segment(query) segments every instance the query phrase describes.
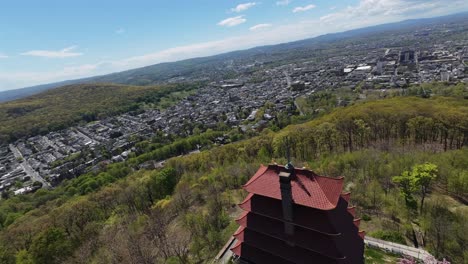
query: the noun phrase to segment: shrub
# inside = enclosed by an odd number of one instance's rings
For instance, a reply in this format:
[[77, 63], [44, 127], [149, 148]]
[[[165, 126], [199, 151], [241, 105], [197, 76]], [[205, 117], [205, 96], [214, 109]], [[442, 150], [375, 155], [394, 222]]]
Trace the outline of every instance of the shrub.
[[369, 235], [372, 237], [384, 240], [401, 244], [406, 244], [406, 242], [403, 236], [403, 235], [396, 231], [380, 230], [378, 231], [373, 232]]

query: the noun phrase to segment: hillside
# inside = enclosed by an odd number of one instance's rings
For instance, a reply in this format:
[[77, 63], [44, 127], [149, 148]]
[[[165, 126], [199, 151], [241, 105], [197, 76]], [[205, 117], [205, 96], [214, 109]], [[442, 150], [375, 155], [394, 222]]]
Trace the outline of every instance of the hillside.
[[[100, 76], [40, 85], [19, 89], [0, 92], [0, 102], [21, 98], [47, 90], [71, 84], [86, 83], [114, 83], [132, 85], [152, 85], [180, 80], [220, 80], [237, 76], [245, 71], [251, 71], [256, 69], [245, 68], [246, 65], [260, 63], [265, 65], [284, 64], [297, 61], [318, 60], [329, 53], [335, 56], [346, 53], [346, 46], [352, 43], [365, 43], [377, 39], [393, 38], [392, 34], [412, 32], [423, 29], [428, 26], [447, 23], [448, 24], [458, 23], [462, 25], [466, 23], [467, 12], [453, 15], [432, 18], [408, 20], [325, 35], [298, 41], [273, 45], [257, 47], [245, 50], [235, 51], [208, 57], [195, 58], [174, 62], [166, 62], [130, 70]], [[457, 35], [457, 31], [448, 31], [444, 37]], [[442, 36], [435, 35], [427, 37], [426, 41], [433, 39], [440, 39]], [[401, 45], [395, 42], [395, 46]]]
[[124, 112], [135, 110], [139, 109], [143, 104], [157, 104], [164, 97], [169, 97], [171, 93], [186, 90], [194, 89], [196, 85], [175, 85], [153, 86], [130, 86], [114, 84], [79, 84], [75, 85], [71, 85], [47, 91], [40, 94], [17, 100], [0, 104], [0, 144], [8, 142], [25, 136], [41, 134], [66, 128], [79, 122], [87, 122]]
[[[439, 258], [445, 257], [454, 263], [466, 262], [468, 210], [466, 203], [468, 188], [468, 149], [468, 100], [440, 97], [425, 99], [414, 97], [398, 97], [390, 99], [360, 103], [344, 108], [337, 109], [328, 114], [303, 124], [290, 126], [276, 133], [266, 130], [256, 137], [227, 145], [206, 147], [201, 153], [171, 158], [189, 152], [198, 144], [206, 145], [209, 140], [218, 136], [213, 131], [163, 144], [137, 144], [139, 154], [122, 163], [103, 165], [100, 171], [91, 172], [64, 183], [55, 190], [40, 190], [33, 194], [13, 197], [0, 201], [0, 260], [4, 263], [14, 263], [14, 258], [39, 263], [152, 263], [156, 261], [174, 263], [208, 263], [238, 226], [233, 220], [239, 212], [236, 206], [246, 195], [240, 188], [262, 163], [285, 163], [286, 138], [289, 142], [294, 163], [297, 167], [306, 166], [320, 174], [334, 176], [345, 175], [346, 189], [352, 192], [351, 202], [356, 205], [363, 220], [363, 226], [370, 235], [402, 243], [413, 244], [415, 234], [424, 238], [426, 248]], [[392, 178], [427, 162], [436, 165], [438, 169], [437, 176], [430, 188], [422, 211], [406, 203], [400, 187]], [[148, 170], [140, 169], [139, 165], [148, 161], [168, 159], [163, 169]], [[419, 207], [420, 194], [413, 191], [412, 195]]]

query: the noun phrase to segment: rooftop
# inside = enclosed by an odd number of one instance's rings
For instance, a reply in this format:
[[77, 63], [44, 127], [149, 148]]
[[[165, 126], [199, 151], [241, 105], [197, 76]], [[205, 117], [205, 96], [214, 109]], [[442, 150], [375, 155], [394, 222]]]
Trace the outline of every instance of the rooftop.
[[[343, 177], [335, 178], [320, 176], [309, 170], [299, 169], [294, 169], [293, 175], [291, 182], [291, 187], [293, 203], [321, 210], [330, 210], [336, 207], [342, 191], [344, 179]], [[242, 187], [250, 193], [281, 200], [281, 194], [279, 178], [279, 174], [288, 170], [284, 166], [274, 165], [263, 166], [263, 164], [252, 178]]]

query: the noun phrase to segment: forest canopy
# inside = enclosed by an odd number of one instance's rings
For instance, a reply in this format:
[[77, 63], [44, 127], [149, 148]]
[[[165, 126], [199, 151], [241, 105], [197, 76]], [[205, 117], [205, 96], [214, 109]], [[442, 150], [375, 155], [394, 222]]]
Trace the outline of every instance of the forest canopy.
[[166, 105], [177, 98], [170, 97], [173, 93], [193, 90], [198, 87], [196, 83], [191, 84], [163, 85], [159, 86], [131, 86], [115, 84], [81, 84], [65, 86], [47, 91], [43, 93], [26, 98], [0, 104], [0, 144], [12, 141], [24, 137], [37, 135], [67, 128], [80, 122], [89, 122], [121, 113], [138, 110], [148, 104], [159, 106], [160, 101], [165, 98]]
[[[45, 258], [54, 263], [114, 263], [125, 262], [146, 263], [165, 262], [181, 263], [204, 262], [210, 261], [237, 227], [233, 220], [238, 212], [236, 206], [246, 195], [240, 188], [256, 170], [261, 163], [285, 162], [286, 139], [289, 143], [294, 164], [308, 167], [320, 174], [333, 177], [345, 175], [346, 190], [352, 192], [351, 202], [359, 208], [358, 214], [363, 220], [362, 226], [370, 235], [411, 245], [422, 243], [438, 258], [445, 257], [454, 263], [466, 262], [466, 238], [468, 178], [467, 145], [468, 104], [466, 100], [440, 97], [427, 99], [412, 97], [398, 97], [372, 102], [359, 103], [352, 106], [335, 110], [331, 113], [303, 124], [290, 126], [276, 133], [266, 129], [257, 137], [209, 149], [200, 153], [171, 158], [189, 152], [193, 146], [217, 136], [218, 132], [207, 132], [176, 141], [145, 152], [124, 162], [104, 166], [101, 171], [88, 173], [64, 183], [54, 190], [40, 190], [33, 194], [13, 197], [0, 201], [0, 259], [6, 263], [13, 263], [19, 259], [41, 264]], [[408, 175], [416, 179], [409, 193], [417, 206], [406, 206], [401, 187], [395, 177]], [[164, 169], [149, 170], [139, 169], [139, 163], [167, 159]], [[426, 185], [420, 176], [429, 171], [432, 176]]]

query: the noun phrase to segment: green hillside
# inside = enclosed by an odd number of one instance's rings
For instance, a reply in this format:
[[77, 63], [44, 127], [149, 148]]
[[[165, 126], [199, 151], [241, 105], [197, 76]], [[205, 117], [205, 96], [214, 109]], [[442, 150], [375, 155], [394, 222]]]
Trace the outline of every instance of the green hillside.
[[[34, 263], [208, 263], [238, 226], [233, 220], [239, 213], [237, 205], [247, 194], [240, 188], [262, 163], [277, 162], [284, 165], [286, 145], [288, 140], [295, 167], [305, 166], [323, 175], [335, 176], [344, 175], [346, 190], [352, 192], [351, 202], [358, 207], [358, 215], [362, 217], [362, 226], [371, 236], [413, 245], [415, 235], [423, 238], [426, 248], [439, 258], [445, 257], [454, 263], [466, 263], [468, 259], [468, 205], [468, 104], [468, 100], [443, 97], [424, 99], [416, 97], [398, 97], [389, 99], [360, 103], [344, 108], [337, 109], [326, 115], [303, 124], [290, 126], [276, 133], [268, 130], [253, 138], [222, 146], [214, 147], [202, 152], [168, 159], [164, 168], [157, 170], [138, 169], [138, 165], [149, 160], [160, 160], [186, 153], [195, 145], [217, 136], [217, 132], [210, 131], [153, 148], [124, 162], [103, 166], [101, 171], [89, 173], [64, 183], [54, 191], [40, 190], [33, 194], [13, 197], [0, 201], [0, 263]], [[417, 185], [404, 196], [404, 189], [393, 177], [415, 173], [415, 168], [426, 163], [437, 165], [436, 177], [428, 185], [424, 205], [420, 207], [422, 195]], [[368, 257], [374, 261], [386, 257], [372, 251]]]
[[171, 98], [171, 95], [177, 92], [186, 91], [195, 89], [195, 85], [138, 86], [130, 86], [115, 84], [80, 84], [67, 86], [47, 91], [43, 93], [18, 100], [0, 104], [0, 144], [26, 136], [41, 134], [66, 128], [79, 122], [87, 122], [119, 113], [137, 110], [145, 104], [158, 104], [163, 97]]

